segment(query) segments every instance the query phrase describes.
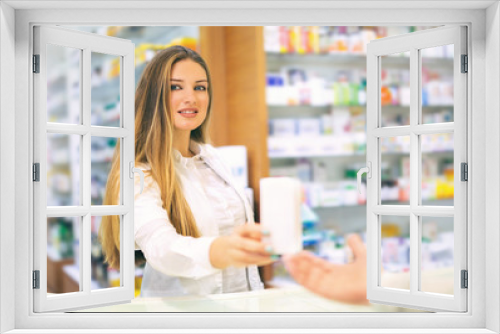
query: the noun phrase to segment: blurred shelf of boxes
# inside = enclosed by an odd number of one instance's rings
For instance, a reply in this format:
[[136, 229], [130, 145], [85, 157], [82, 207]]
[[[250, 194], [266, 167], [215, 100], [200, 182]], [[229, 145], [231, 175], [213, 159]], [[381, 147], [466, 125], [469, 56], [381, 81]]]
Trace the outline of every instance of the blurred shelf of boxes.
[[[264, 28], [264, 50], [266, 54], [266, 95], [269, 132], [267, 142], [271, 176], [286, 176], [299, 178], [303, 182], [304, 203], [315, 218], [314, 224], [304, 222], [304, 248], [334, 263], [349, 263], [349, 251], [344, 238], [346, 234], [356, 232], [364, 236], [366, 215], [366, 191], [357, 192], [356, 172], [366, 164], [366, 45], [371, 40], [426, 29], [431, 27], [369, 27], [273, 26]], [[422, 64], [423, 78], [421, 94], [421, 124], [453, 122], [453, 46], [422, 50]], [[422, 159], [421, 200], [424, 205], [453, 205], [454, 174], [453, 169], [453, 134], [445, 133], [421, 136]], [[401, 53], [383, 57], [381, 77], [380, 125], [384, 127], [409, 125], [410, 92], [409, 53]], [[380, 139], [381, 164], [381, 203], [389, 205], [409, 205], [409, 161], [410, 141], [408, 135]], [[391, 232], [385, 233], [382, 248], [387, 248], [383, 265], [386, 270], [400, 272], [407, 270], [409, 258], [397, 254], [406, 254], [408, 247], [408, 230], [400, 220], [382, 222]], [[282, 262], [273, 263], [270, 286], [288, 285], [290, 281]], [[425, 239], [433, 245], [426, 249], [451, 249], [445, 235], [450, 234], [450, 226], [443, 227], [432, 238]], [[427, 259], [436, 266], [449, 264], [449, 256], [440, 261], [427, 253]]]

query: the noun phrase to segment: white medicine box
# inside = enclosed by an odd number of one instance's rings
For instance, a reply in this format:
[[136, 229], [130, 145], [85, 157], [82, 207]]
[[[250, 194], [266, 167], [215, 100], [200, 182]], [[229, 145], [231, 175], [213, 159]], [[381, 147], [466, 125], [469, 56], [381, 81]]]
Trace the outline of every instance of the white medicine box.
[[294, 137], [296, 134], [296, 120], [294, 119], [276, 119], [272, 121], [272, 130], [273, 136], [278, 137]]
[[321, 122], [319, 118], [304, 118], [298, 120], [298, 135], [301, 136], [320, 136], [321, 134]]

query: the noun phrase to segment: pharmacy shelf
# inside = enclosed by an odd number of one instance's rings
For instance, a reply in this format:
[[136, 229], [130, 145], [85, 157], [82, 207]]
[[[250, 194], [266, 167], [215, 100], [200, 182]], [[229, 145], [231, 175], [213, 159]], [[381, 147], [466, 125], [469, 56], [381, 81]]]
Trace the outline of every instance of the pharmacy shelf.
[[[366, 105], [334, 105], [330, 104], [324, 105], [278, 105], [268, 104], [268, 110], [277, 114], [280, 113], [291, 113], [289, 112], [298, 113], [321, 112], [330, 112], [331, 108], [366, 108]], [[389, 112], [398, 113], [402, 111], [409, 111], [410, 105], [382, 105], [382, 112]], [[452, 109], [455, 107], [452, 105], [442, 104], [444, 105], [425, 105], [421, 108], [430, 111], [437, 111], [445, 109]]]
[[[181, 36], [192, 37], [199, 38], [199, 27], [195, 26], [166, 26], [162, 27], [148, 26], [126, 26], [116, 32], [112, 37], [115, 37], [129, 40], [137, 46], [139, 44], [145, 42], [153, 44], [166, 44], [174, 38]], [[107, 36], [107, 29], [103, 30], [101, 26], [62, 26], [71, 29], [104, 35]]]
[[[365, 210], [366, 208], [366, 203], [364, 204], [342, 205], [331, 205], [327, 206], [323, 205], [317, 206], [312, 207], [312, 209], [317, 210], [337, 210], [347, 208], [357, 208]], [[445, 206], [449, 207], [453, 206], [453, 199], [447, 198], [445, 199], [423, 199], [422, 206]], [[382, 205], [409, 205], [408, 202], [402, 202], [394, 200], [384, 200]]]
[[[106, 102], [117, 100], [120, 94], [120, 83], [119, 76], [108, 79], [103, 79], [102, 83], [91, 88], [91, 98], [92, 102], [102, 101]], [[67, 91], [66, 86], [62, 87], [52, 87], [51, 94], [51, 99], [56, 99], [57, 101], [50, 105], [51, 114], [59, 115], [66, 109], [58, 110], [68, 104], [65, 98], [67, 95]], [[147, 63], [143, 63], [135, 66], [135, 81], [136, 85]], [[104, 75], [107, 76], [106, 72]]]
[[199, 28], [195, 26], [170, 26], [160, 27], [149, 26], [145, 27], [126, 27], [118, 32], [115, 37], [127, 39], [131, 41], [137, 46], [142, 42], [146, 42], [152, 44], [165, 44], [180, 36], [191, 37], [199, 39]]
[[362, 158], [366, 157], [366, 152], [353, 152], [355, 153], [349, 152], [336, 153], [326, 152], [297, 152], [293, 153], [269, 152], [269, 159], [297, 159], [304, 158], [327, 157], [354, 157], [354, 158], [358, 157]]
[[[268, 137], [268, 146], [269, 150], [268, 155], [270, 159], [281, 158], [293, 158], [337, 156], [365, 155], [364, 148], [364, 144], [366, 141], [366, 137], [364, 133], [352, 133], [341, 136], [325, 135], [313, 137]], [[346, 149], [346, 146], [350, 146], [350, 149]]]
[[[271, 172], [297, 174], [304, 171], [300, 166], [300, 160], [305, 158], [314, 175], [314, 167], [321, 162], [329, 171], [329, 179], [338, 179], [345, 171], [353, 169], [366, 159], [366, 137], [353, 135], [364, 131], [366, 110], [363, 97], [359, 92], [356, 99], [356, 91], [363, 90], [366, 67], [366, 54], [341, 53], [323, 54], [288, 54], [274, 53], [267, 51], [266, 56], [266, 66], [265, 71], [268, 76], [266, 95], [269, 99], [267, 111], [271, 131], [268, 140], [268, 154]], [[310, 190], [307, 200], [315, 204], [324, 204], [312, 208], [319, 217], [319, 230], [332, 229], [342, 234], [363, 231], [366, 227], [366, 203], [361, 205], [365, 199], [352, 189], [353, 185], [345, 184], [341, 181], [352, 181], [355, 189], [356, 180], [346, 179], [337, 181], [343, 184], [338, 190], [334, 184], [324, 188], [326, 194], [320, 194], [322, 187]], [[382, 158], [391, 165], [399, 166], [405, 157], [409, 157], [409, 141], [395, 139], [384, 142]], [[453, 120], [453, 105], [422, 105], [423, 119], [428, 123], [435, 123]], [[384, 105], [381, 110], [382, 124], [400, 124], [408, 121], [409, 105]], [[446, 145], [448, 138], [438, 138], [426, 137], [432, 147], [440, 147], [439, 151], [423, 152], [438, 160], [453, 158], [453, 152]], [[425, 58], [425, 67], [438, 74], [453, 71], [453, 58], [436, 58]], [[394, 72], [409, 71], [409, 58], [398, 55], [383, 58], [383, 68]], [[290, 68], [304, 71], [308, 79], [314, 77], [323, 79], [321, 81], [308, 81], [305, 85], [290, 89], [286, 86]], [[351, 132], [341, 133], [339, 124], [336, 129], [330, 126], [336, 111], [349, 109], [350, 116]], [[294, 282], [290, 278], [282, 275], [282, 270], [271, 268], [274, 278], [265, 283], [274, 286], [285, 286]], [[453, 199], [423, 200], [423, 205], [453, 206]], [[326, 84], [323, 96], [319, 94], [312, 95], [309, 91], [320, 84]], [[319, 102], [315, 105], [284, 105], [286, 103], [305, 101]], [[406, 205], [402, 202], [384, 200], [383, 205]], [[348, 87], [339, 87], [333, 85], [347, 79]], [[347, 105], [330, 104], [335, 97], [335, 102], [343, 102]], [[351, 95], [348, 99], [343, 98], [347, 89]], [[305, 119], [318, 119], [319, 125]], [[340, 199], [335, 201], [336, 192], [340, 193]], [[405, 103], [407, 99], [402, 99], [400, 103]], [[348, 193], [342, 194], [345, 189]]]
[[[409, 113], [410, 106], [408, 105], [383, 105], [381, 108], [382, 112], [388, 111], [389, 112], [395, 112], [408, 111]], [[455, 106], [452, 105], [444, 104], [442, 105], [424, 105], [423, 104], [422, 109], [430, 111], [437, 111], [445, 109], [451, 109]]]
[[332, 106], [330, 105], [317, 106], [307, 105], [295, 105], [291, 106], [287, 105], [268, 105], [268, 113], [269, 119], [286, 118], [292, 118], [296, 119], [303, 118], [308, 118], [321, 117], [322, 115], [329, 114], [331, 111]]
[[50, 244], [48, 244], [47, 247], [47, 257], [51, 259], [53, 261], [59, 261], [64, 260], [59, 251]]
[[[103, 83], [97, 86], [92, 87], [91, 96], [92, 101], [101, 101], [105, 99], [110, 100], [108, 99], [117, 97], [120, 93], [120, 76], [116, 76], [114, 77], [103, 81]], [[146, 66], [146, 62], [141, 64], [138, 64], [135, 68], [135, 83], [137, 84], [140, 77]]]
[[[284, 152], [269, 152], [269, 159], [297, 159], [304, 158], [327, 157], [351, 157], [355, 158], [360, 157], [366, 157], [366, 151], [360, 151], [352, 152], [348, 151], [344, 152], [333, 152], [325, 150], [323, 151], [302, 151], [292, 152], [288, 151]], [[382, 152], [384, 156], [389, 155], [397, 156], [400, 155], [409, 155], [409, 151], [399, 151], [395, 152]], [[452, 150], [447, 150], [445, 151], [427, 151], [422, 153], [430, 154], [428, 153], [437, 154], [449, 154], [453, 152]]]
[[[271, 53], [266, 53], [267, 66], [267, 70], [271, 72], [278, 72], [283, 67], [304, 67], [308, 68], [327, 67], [339, 68], [343, 70], [347, 68], [366, 68], [366, 54], [360, 54], [339, 53], [333, 54], [291, 54]], [[425, 66], [433, 69], [448, 70], [453, 69], [453, 63], [452, 58], [426, 58]], [[384, 66], [392, 68], [407, 68], [409, 71], [409, 59], [406, 57], [395, 56], [385, 58]]]
[[[325, 135], [306, 137], [297, 136], [289, 137], [268, 137], [268, 155], [270, 159], [287, 158], [335, 157], [358, 156], [365, 156], [365, 137], [364, 133], [352, 133], [341, 135]], [[409, 143], [402, 142], [389, 149], [382, 148], [381, 155], [409, 155]], [[427, 154], [449, 154], [453, 152], [451, 148], [444, 146], [438, 149], [432, 150], [423, 150], [422, 153]]]

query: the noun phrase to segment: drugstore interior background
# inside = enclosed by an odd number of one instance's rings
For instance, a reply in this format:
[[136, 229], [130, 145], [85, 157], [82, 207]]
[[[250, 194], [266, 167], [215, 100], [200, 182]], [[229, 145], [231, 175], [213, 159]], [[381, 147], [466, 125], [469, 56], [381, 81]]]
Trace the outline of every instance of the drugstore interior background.
[[[267, 102], [269, 176], [295, 176], [303, 182], [305, 199], [302, 208], [304, 248], [334, 263], [346, 263], [351, 259], [345, 243], [346, 233], [359, 233], [365, 238], [366, 219], [365, 192], [357, 193], [356, 174], [366, 161], [366, 45], [373, 39], [402, 34], [432, 27], [380, 27], [264, 26], [263, 45], [256, 45], [266, 53], [266, 83], [265, 98]], [[72, 123], [78, 121], [80, 54], [76, 49], [48, 46], [48, 122]], [[453, 122], [453, 47], [437, 47], [422, 51], [422, 117], [424, 123]], [[79, 291], [79, 221], [71, 218], [48, 218], [48, 292], [59, 293]], [[157, 52], [171, 45], [179, 44], [199, 51], [200, 27], [87, 26], [70, 28], [127, 39], [135, 43], [135, 79], [137, 83], [146, 65]], [[47, 205], [79, 205], [79, 136], [47, 134], [48, 185]], [[453, 205], [453, 138], [450, 134], [422, 136], [423, 165], [422, 170], [422, 201], [429, 205]], [[424, 291], [453, 294], [453, 277], [446, 271], [453, 266], [453, 220], [449, 218], [427, 218], [423, 221], [421, 261], [422, 272], [442, 270], [439, 284], [429, 281]], [[120, 97], [119, 92], [120, 60], [115, 56], [92, 53], [92, 125], [119, 126]], [[407, 53], [383, 57], [381, 79], [382, 126], [409, 125], [409, 59]], [[382, 204], [409, 204], [409, 137], [396, 137], [381, 140], [381, 198]], [[409, 288], [409, 254], [409, 217], [385, 217], [382, 221], [382, 264], [386, 272], [403, 273], [395, 287]], [[92, 137], [91, 153], [92, 205], [101, 205], [116, 140], [102, 137]], [[120, 274], [105, 264], [97, 233], [101, 217], [92, 217], [92, 290], [120, 286]], [[244, 148], [227, 148], [221, 151], [228, 160], [236, 177], [244, 187], [248, 187], [248, 167]], [[279, 261], [262, 269], [267, 287], [282, 287], [295, 284]], [[140, 293], [142, 266], [136, 266], [136, 296]]]

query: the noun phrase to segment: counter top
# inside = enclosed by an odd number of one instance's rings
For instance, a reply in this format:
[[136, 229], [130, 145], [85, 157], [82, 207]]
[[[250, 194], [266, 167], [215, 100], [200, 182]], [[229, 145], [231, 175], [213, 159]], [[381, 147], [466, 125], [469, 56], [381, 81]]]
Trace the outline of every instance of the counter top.
[[129, 303], [125, 304], [88, 309], [77, 312], [194, 312], [421, 312], [417, 310], [375, 304], [363, 305], [354, 305], [328, 300], [310, 292], [299, 286], [291, 286], [283, 288], [275, 288], [249, 292], [221, 294], [202, 296], [191, 296], [156, 298], [136, 298]]

